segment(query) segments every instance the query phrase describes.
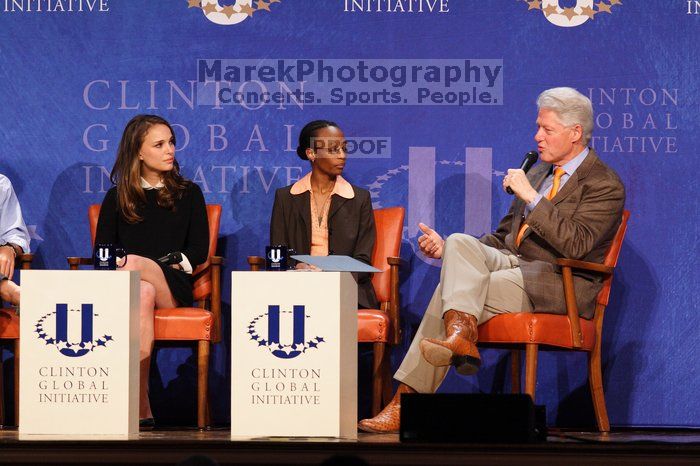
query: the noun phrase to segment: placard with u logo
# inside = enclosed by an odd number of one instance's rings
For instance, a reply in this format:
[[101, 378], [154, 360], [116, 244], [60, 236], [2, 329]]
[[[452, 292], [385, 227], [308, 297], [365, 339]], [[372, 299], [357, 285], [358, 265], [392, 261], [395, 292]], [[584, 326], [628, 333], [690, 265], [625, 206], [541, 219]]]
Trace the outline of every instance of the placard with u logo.
[[232, 272], [232, 356], [231, 425], [232, 437], [313, 436], [356, 438], [357, 406], [357, 286], [350, 273], [344, 272]]
[[20, 408], [19, 431], [22, 435], [94, 436], [127, 436], [138, 432], [139, 342], [139, 273], [124, 271], [21, 271], [22, 295], [20, 325], [21, 362], [20, 367]]

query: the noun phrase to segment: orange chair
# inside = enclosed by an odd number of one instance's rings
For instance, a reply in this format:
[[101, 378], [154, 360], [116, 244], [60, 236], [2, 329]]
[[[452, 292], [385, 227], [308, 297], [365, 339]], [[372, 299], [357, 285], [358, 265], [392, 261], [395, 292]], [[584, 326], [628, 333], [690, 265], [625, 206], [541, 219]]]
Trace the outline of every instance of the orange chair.
[[[562, 269], [567, 315], [560, 315], [540, 313], [523, 313], [498, 315], [479, 327], [479, 345], [487, 347], [510, 348], [512, 360], [512, 392], [520, 393], [520, 350], [525, 348], [525, 392], [535, 399], [535, 395], [538, 351], [541, 347], [548, 350], [581, 351], [588, 353], [588, 377], [598, 429], [602, 432], [609, 432], [610, 428], [603, 390], [601, 366], [601, 353], [603, 318], [609, 299], [613, 274], [625, 235], [630, 212], [624, 211], [621, 223], [602, 264], [568, 259], [556, 260]], [[598, 295], [593, 320], [580, 319], [576, 303], [572, 268], [599, 273], [604, 276], [603, 287]]]
[[400, 343], [401, 335], [400, 319], [399, 282], [400, 250], [405, 212], [401, 206], [374, 210], [376, 230], [376, 240], [372, 255], [372, 266], [382, 271], [373, 275], [372, 282], [375, 293], [380, 304], [380, 309], [358, 309], [358, 343], [373, 343], [373, 381], [372, 416], [376, 415], [392, 398], [390, 352], [386, 345], [394, 346]]
[[[197, 423], [200, 430], [208, 426], [208, 376], [210, 344], [219, 342], [221, 337], [221, 285], [220, 276], [223, 258], [215, 255], [217, 245], [221, 212], [221, 205], [206, 205], [209, 227], [209, 249], [207, 261], [196, 268], [193, 272], [194, 283], [193, 288], [193, 295], [198, 307], [186, 307], [167, 309], [155, 309], [154, 341], [197, 341], [197, 362], [198, 366], [197, 383]], [[90, 205], [88, 212], [92, 243], [94, 244], [98, 219], [101, 205]], [[92, 265], [92, 258], [68, 257], [68, 262], [71, 270], [77, 270], [80, 265]]]
[[[19, 332], [19, 316], [14, 309], [0, 309], [0, 340], [13, 340], [15, 362], [14, 369], [14, 384], [15, 388], [14, 395], [14, 422], [18, 425], [19, 413], [19, 367], [20, 355]], [[0, 426], [5, 425], [4, 389], [2, 363], [2, 359], [0, 354]], [[16, 265], [25, 270], [30, 269], [34, 256], [31, 254], [20, 254], [16, 260]]]
[[[358, 343], [373, 343], [373, 368], [372, 381], [373, 389], [372, 414], [376, 415], [391, 398], [390, 350], [386, 346], [400, 343], [401, 333], [399, 309], [399, 281], [400, 249], [405, 211], [401, 206], [373, 210], [376, 228], [376, 240], [371, 259], [372, 266], [382, 271], [373, 275], [372, 282], [374, 290], [380, 304], [379, 309], [358, 309]], [[263, 258], [256, 256], [249, 256], [248, 261], [252, 271], [261, 270], [265, 262]]]

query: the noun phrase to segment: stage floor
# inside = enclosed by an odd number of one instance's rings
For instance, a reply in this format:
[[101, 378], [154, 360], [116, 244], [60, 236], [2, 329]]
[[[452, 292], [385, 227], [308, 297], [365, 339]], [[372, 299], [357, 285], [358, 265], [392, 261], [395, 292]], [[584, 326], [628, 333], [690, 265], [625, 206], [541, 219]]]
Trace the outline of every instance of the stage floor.
[[567, 431], [553, 431], [546, 442], [531, 444], [499, 444], [495, 445], [475, 444], [434, 444], [400, 443], [397, 435], [360, 434], [358, 440], [306, 438], [271, 438], [231, 440], [228, 429], [200, 432], [193, 430], [158, 430], [140, 433], [136, 438], [127, 440], [56, 438], [21, 440], [16, 430], [2, 430], [0, 434], [0, 464], [35, 464], [72, 465], [81, 464], [120, 465], [127, 464], [174, 465], [194, 455], [204, 455], [223, 465], [261, 464], [300, 465], [321, 464], [334, 456], [354, 457], [359, 462], [331, 462], [323, 464], [417, 465], [466, 464], [512, 465], [517, 464], [557, 465], [637, 464], [700, 464], [700, 431], [633, 431], [615, 432], [608, 435]]

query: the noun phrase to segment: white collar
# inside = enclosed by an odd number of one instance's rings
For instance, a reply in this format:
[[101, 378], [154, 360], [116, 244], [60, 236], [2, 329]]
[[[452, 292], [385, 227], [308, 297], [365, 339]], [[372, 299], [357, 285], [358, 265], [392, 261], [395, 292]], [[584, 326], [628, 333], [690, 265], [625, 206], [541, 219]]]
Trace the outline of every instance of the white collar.
[[159, 189], [164, 187], [164, 185], [162, 181], [160, 181], [154, 186], [150, 184], [147, 180], [142, 177], [140, 179], [140, 184], [143, 189], [148, 190], [155, 189]]

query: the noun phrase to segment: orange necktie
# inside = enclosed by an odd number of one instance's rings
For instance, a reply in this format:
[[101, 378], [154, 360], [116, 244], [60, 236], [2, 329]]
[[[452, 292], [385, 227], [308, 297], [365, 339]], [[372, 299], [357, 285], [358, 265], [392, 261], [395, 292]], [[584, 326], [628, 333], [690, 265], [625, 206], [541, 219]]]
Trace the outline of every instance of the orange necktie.
[[[561, 178], [566, 172], [562, 167], [558, 167], [554, 172], [553, 184], [549, 192], [545, 197], [549, 200], [553, 199], [556, 195], [558, 191], [560, 186]], [[523, 223], [517, 235], [515, 243], [517, 248], [519, 247], [525, 232], [529, 227], [527, 223]]]

